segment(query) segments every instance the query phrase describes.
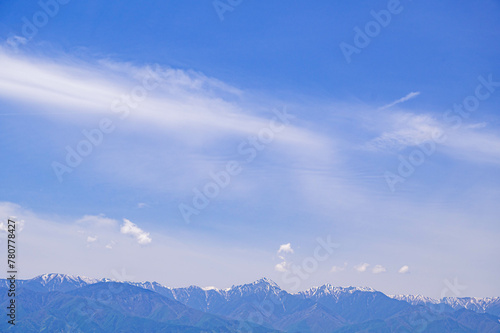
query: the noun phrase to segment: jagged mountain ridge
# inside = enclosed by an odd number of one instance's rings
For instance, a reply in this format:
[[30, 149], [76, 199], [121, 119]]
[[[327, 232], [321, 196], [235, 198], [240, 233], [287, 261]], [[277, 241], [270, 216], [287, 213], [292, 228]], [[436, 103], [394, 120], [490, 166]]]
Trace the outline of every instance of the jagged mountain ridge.
[[[204, 313], [213, 316], [209, 325], [224, 325], [230, 333], [235, 324], [224, 322], [224, 318], [239, 322], [252, 322], [258, 330], [272, 332], [280, 331], [289, 332], [354, 332], [360, 330], [394, 330], [412, 332], [423, 324], [446, 333], [448, 328], [460, 331], [474, 331], [477, 327], [486, 328], [492, 332], [500, 332], [500, 325], [498, 316], [490, 314], [488, 309], [495, 305], [497, 298], [479, 299], [460, 298], [443, 300], [462, 310], [458, 313], [451, 305], [444, 304], [437, 308], [438, 301], [420, 296], [388, 296], [371, 288], [343, 287], [335, 287], [329, 284], [292, 294], [283, 290], [271, 280], [264, 278], [248, 284], [233, 286], [227, 289], [205, 288], [194, 286], [182, 288], [170, 288], [155, 282], [115, 282], [108, 279], [96, 279], [58, 274], [45, 274], [29, 280], [19, 280], [20, 289], [28, 295], [31, 290], [35, 296], [34, 305], [43, 302], [53, 306], [56, 299], [61, 305], [67, 302], [81, 304], [83, 299], [99, 303], [98, 308], [106, 314], [106, 318], [123, 318], [123, 322], [129, 322], [142, 327], [160, 325], [189, 326], [191, 330], [199, 329], [193, 326], [195, 313]], [[165, 301], [158, 301], [158, 296], [197, 312], [184, 311], [189, 314], [185, 322], [167, 321], [163, 315], [158, 317], [157, 313], [168, 313], [169, 303]], [[150, 302], [157, 304], [139, 318], [134, 317], [134, 312], [129, 311], [129, 307], [133, 308], [138, 300], [146, 306]], [[100, 292], [108, 293], [112, 291], [112, 301], [106, 300], [103, 305], [96, 301], [96, 293], [88, 293], [94, 287]], [[477, 313], [466, 309], [472, 303], [476, 304]], [[123, 287], [129, 293], [113, 292]], [[57, 324], [61, 324], [63, 317], [57, 317]], [[54, 313], [59, 313], [60, 308], [56, 308]]]
[[432, 308], [446, 307], [454, 310], [465, 309], [480, 313], [488, 313], [496, 315], [500, 315], [500, 297], [487, 298], [465, 297], [445, 297], [439, 300], [419, 295], [389, 295], [389, 297], [406, 302], [413, 305], [422, 305], [429, 306]]
[[[11, 326], [5, 321], [0, 322], [0, 331], [39, 332], [187, 332], [239, 332], [241, 327], [247, 327], [253, 332], [277, 332], [273, 329], [265, 328], [256, 324], [234, 320], [217, 316], [190, 308], [179, 302], [170, 299], [155, 292], [124, 283], [108, 281], [92, 283], [66, 292], [54, 291], [39, 292], [22, 287], [18, 289], [16, 297], [17, 311], [18, 318], [15, 326]], [[11, 301], [6, 297], [7, 289], [0, 287], [0, 303], [3, 308]]]
[[[190, 293], [194, 292], [208, 299], [215, 298], [219, 294], [223, 299], [228, 300], [237, 295], [242, 296], [249, 293], [254, 293], [260, 289], [264, 291], [271, 290], [277, 296], [282, 290], [275, 282], [267, 278], [262, 278], [252, 283], [241, 285], [233, 285], [232, 287], [224, 289], [212, 288], [214, 287], [206, 288], [195, 286], [176, 288], [168, 287], [156, 282], [136, 282], [122, 281], [131, 285], [154, 291], [176, 300], [188, 301]], [[439, 300], [433, 298], [420, 295], [385, 295], [391, 298], [406, 302], [412, 305], [437, 305], [444, 304], [451, 307], [451, 309], [456, 310], [464, 308], [479, 313], [485, 313], [490, 308], [495, 310], [500, 307], [500, 297], [479, 298], [471, 297], [445, 297]], [[102, 282], [118, 281], [101, 277], [101, 279], [55, 273], [50, 273], [37, 276], [31, 279], [23, 280], [17, 280], [18, 286], [25, 286], [32, 290], [49, 291], [67, 291], [87, 285]], [[298, 295], [304, 298], [311, 299], [317, 299], [321, 296], [327, 296], [336, 298], [346, 294], [351, 294], [356, 291], [371, 292], [379, 292], [374, 289], [367, 287], [337, 287], [330, 284], [326, 284], [319, 287], [314, 287], [290, 295]], [[0, 284], [2, 283], [7, 286], [6, 279], [0, 279]], [[492, 313], [499, 316], [500, 313]]]

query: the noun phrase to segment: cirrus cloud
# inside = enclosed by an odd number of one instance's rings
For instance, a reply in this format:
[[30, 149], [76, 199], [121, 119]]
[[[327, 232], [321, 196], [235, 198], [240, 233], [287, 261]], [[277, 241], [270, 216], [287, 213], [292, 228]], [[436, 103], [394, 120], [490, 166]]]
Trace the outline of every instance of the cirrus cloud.
[[410, 92], [410, 93], [403, 97], [394, 101], [379, 108], [379, 110], [383, 110], [391, 107], [397, 104], [405, 102], [419, 95], [421, 93], [419, 92]]

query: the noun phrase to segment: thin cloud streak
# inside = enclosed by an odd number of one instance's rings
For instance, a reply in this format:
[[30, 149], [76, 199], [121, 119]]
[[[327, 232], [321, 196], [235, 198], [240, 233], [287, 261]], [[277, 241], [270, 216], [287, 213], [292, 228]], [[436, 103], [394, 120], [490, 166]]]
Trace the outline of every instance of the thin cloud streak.
[[421, 93], [419, 92], [410, 92], [410, 93], [403, 97], [394, 101], [379, 108], [377, 109], [380, 110], [384, 110], [389, 108], [393, 106], [407, 101], [419, 95]]

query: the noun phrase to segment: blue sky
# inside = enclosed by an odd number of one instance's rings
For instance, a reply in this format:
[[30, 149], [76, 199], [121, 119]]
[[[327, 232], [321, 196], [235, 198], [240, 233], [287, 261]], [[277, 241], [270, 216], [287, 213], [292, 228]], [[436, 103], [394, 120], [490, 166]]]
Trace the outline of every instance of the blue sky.
[[[5, 161], [1, 164], [0, 210], [4, 220], [11, 215], [24, 222], [20, 246], [24, 277], [50, 272], [112, 277], [125, 270], [129, 279], [158, 281], [171, 286], [206, 285], [225, 287], [267, 276], [290, 291], [321, 284], [369, 286], [391, 294], [409, 293], [433, 296], [498, 296], [499, 255], [500, 129], [499, 3], [495, 1], [392, 1], [261, 3], [246, 1], [222, 1], [200, 1], [106, 2], [76, 1], [8, 2], [0, 3], [0, 151]], [[317, 256], [318, 236], [338, 244], [325, 260]], [[452, 294], [445, 281], [457, 281], [464, 286], [459, 295]], [[87, 152], [68, 164], [68, 150]], [[340, 46], [349, 44], [358, 51], [347, 56]], [[212, 198], [200, 199], [197, 191], [213, 193]], [[212, 179], [219, 174], [219, 185]]]

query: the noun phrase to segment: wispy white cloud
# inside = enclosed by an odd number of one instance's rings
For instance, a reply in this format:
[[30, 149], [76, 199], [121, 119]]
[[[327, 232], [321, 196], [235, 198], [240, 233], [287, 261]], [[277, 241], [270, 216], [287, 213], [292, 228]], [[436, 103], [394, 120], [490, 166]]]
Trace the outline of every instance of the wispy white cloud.
[[450, 132], [449, 138], [445, 143], [446, 150], [445, 152], [456, 158], [475, 162], [500, 164], [500, 137], [497, 132], [484, 130], [483, 127], [475, 127], [473, 128], [468, 128], [455, 132]]
[[87, 238], [87, 242], [90, 243], [96, 242], [98, 238], [97, 236], [88, 236]]
[[409, 266], [407, 265], [405, 265], [401, 267], [398, 271], [398, 273], [403, 274], [408, 273], [409, 271]]
[[381, 273], [386, 272], [386, 268], [381, 265], [377, 265], [373, 267], [372, 271], [374, 274], [378, 274]]
[[[22, 103], [37, 104], [37, 113], [62, 119], [71, 114], [73, 120], [80, 115], [93, 114], [112, 116], [133, 115], [135, 120], [159, 129], [169, 128], [169, 134], [177, 136], [186, 141], [192, 140], [194, 133], [204, 138], [206, 142], [222, 135], [247, 135], [267, 126], [269, 120], [248, 109], [239, 99], [243, 92], [220, 81], [197, 72], [154, 66], [137, 67], [127, 63], [122, 63], [106, 60], [87, 62], [62, 55], [56, 61], [19, 53], [13, 54], [0, 46], [0, 61], [3, 65], [3, 69], [0, 73], [0, 96]], [[276, 140], [287, 144], [316, 146], [324, 144], [324, 138], [313, 132], [300, 128], [291, 124]], [[138, 91], [144, 91], [144, 82], [149, 86], [158, 86], [146, 91], [146, 95], [138, 98]], [[54, 113], [54, 107], [61, 111], [60, 115]]]
[[486, 122], [483, 122], [479, 123], [475, 123], [468, 125], [465, 126], [466, 129], [479, 129], [483, 128], [487, 126], [487, 123]]
[[400, 150], [410, 146], [416, 146], [430, 140], [438, 136], [444, 132], [442, 125], [432, 117], [428, 115], [417, 115], [409, 113], [398, 113], [388, 117], [388, 125], [389, 129], [384, 131], [383, 133], [374, 139], [367, 143], [367, 148], [374, 150]]
[[124, 223], [122, 225], [119, 231], [123, 234], [130, 235], [136, 238], [138, 243], [141, 244], [148, 244], [152, 242], [152, 240], [150, 236], [150, 233], [146, 232], [141, 229], [135, 224], [130, 221], [131, 220], [123, 219]]
[[275, 265], [275, 270], [279, 272], [284, 272], [288, 271], [288, 269], [289, 263], [288, 263], [285, 261], [284, 261], [280, 263]]
[[294, 252], [293, 247], [292, 249], [291, 243], [281, 244], [277, 252], [279, 259], [283, 261], [275, 265], [275, 271], [282, 272], [287, 272], [290, 265], [290, 262], [286, 261], [285, 254], [293, 254]]
[[77, 219], [72, 225], [76, 228], [77, 233], [82, 235], [84, 237], [84, 241], [87, 243], [87, 247], [91, 247], [96, 249], [109, 248], [103, 244], [115, 244], [114, 238], [120, 235], [120, 230], [119, 221], [105, 216], [103, 213], [98, 215], [85, 215], [81, 218]]
[[347, 266], [347, 262], [342, 266], [333, 266], [330, 271], [333, 273], [340, 272], [345, 270]]
[[6, 41], [6, 45], [11, 48], [15, 50], [17, 50], [18, 46], [21, 45], [25, 45], [28, 41], [28, 39], [24, 37], [20, 36], [11, 36], [13, 37], [9, 37]]
[[112, 249], [113, 247], [116, 243], [117, 242], [112, 241], [106, 245], [105, 248], [108, 249]]
[[370, 150], [375, 151], [399, 151], [409, 147], [414, 147], [418, 148], [427, 143], [433, 143], [438, 150], [453, 157], [478, 162], [500, 163], [500, 137], [497, 133], [485, 130], [486, 123], [481, 123], [463, 124], [459, 126], [454, 126], [429, 114], [416, 114], [404, 112], [399, 112], [385, 117], [381, 116], [383, 118], [382, 133], [375, 138], [366, 143], [365, 147]]
[[119, 222], [114, 219], [108, 218], [103, 215], [105, 214], [102, 214], [98, 215], [86, 215], [76, 221], [76, 224], [81, 226], [102, 227], [115, 227], [118, 223]]
[[[332, 160], [333, 140], [298, 117], [292, 118], [285, 128], [273, 136], [273, 141], [263, 149], [241, 144], [268, 128], [275, 117], [276, 101], [259, 97], [258, 101], [248, 93], [218, 80], [193, 71], [150, 65], [139, 66], [110, 60], [80, 60], [64, 54], [52, 59], [21, 53], [13, 54], [0, 47], [0, 62], [4, 65], [0, 75], [0, 97], [18, 104], [30, 103], [33, 107], [30, 112], [45, 116], [55, 123], [70, 121], [83, 129], [90, 129], [98, 124], [99, 117], [112, 119], [115, 127], [120, 129], [108, 135], [121, 144], [110, 146], [107, 137], [99, 147], [93, 147], [92, 160], [88, 159], [81, 165], [90, 170], [94, 180], [101, 177], [113, 183], [171, 193], [179, 197], [192, 195], [192, 187], [199, 186], [208, 175], [209, 171], [224, 168], [229, 159], [236, 159], [244, 163], [255, 154], [261, 155], [275, 153], [270, 159], [272, 164], [294, 165], [295, 169], [288, 172], [318, 167], [318, 161], [325, 165]], [[252, 179], [253, 172], [259, 166], [249, 163], [245, 165], [246, 172], [231, 185], [232, 197], [247, 195], [259, 185]], [[150, 92], [133, 107], [126, 102], [134, 92], [142, 87], [143, 79], [156, 78], [161, 84]], [[55, 162], [64, 162], [68, 145], [74, 147], [79, 141], [69, 141], [67, 136], [56, 136], [52, 142]], [[74, 177], [74, 173], [64, 173], [65, 178]], [[269, 176], [271, 169], [259, 170]], [[129, 115], [127, 119], [120, 118], [125, 111]], [[278, 119], [273, 125], [282, 125]], [[279, 112], [284, 109], [280, 101]]]
[[365, 272], [370, 265], [367, 263], [361, 263], [355, 266], [354, 267], [355, 270], [359, 272]]
[[403, 97], [394, 101], [379, 108], [379, 110], [383, 110], [391, 107], [397, 104], [405, 102], [419, 95], [421, 93], [419, 92], [410, 92], [410, 93]]
[[[14, 217], [13, 216], [8, 218], [12, 218], [15, 222], [15, 228], [16, 232], [21, 232], [24, 228], [24, 221], [22, 220], [18, 220]], [[0, 222], [0, 232], [3, 232], [8, 233], [9, 231], [8, 222], [2, 222], [4, 221]], [[11, 226], [13, 225], [12, 223]]]

